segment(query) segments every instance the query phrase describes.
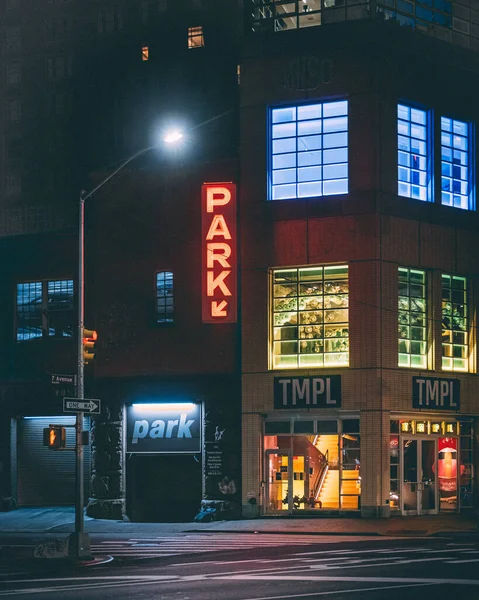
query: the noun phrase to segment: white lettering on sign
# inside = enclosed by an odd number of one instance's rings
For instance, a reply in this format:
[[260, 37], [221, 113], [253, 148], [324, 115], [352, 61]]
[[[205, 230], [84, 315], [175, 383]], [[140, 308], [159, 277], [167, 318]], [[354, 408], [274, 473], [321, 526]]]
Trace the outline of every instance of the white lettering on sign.
[[187, 413], [182, 413], [179, 420], [175, 419], [165, 421], [159, 419], [152, 422], [151, 427], [147, 420], [135, 420], [133, 429], [132, 440], [132, 444], [137, 444], [139, 439], [143, 439], [148, 436], [152, 439], [160, 439], [164, 438], [168, 439], [175, 438], [179, 439], [186, 438], [192, 438], [191, 428], [195, 421], [194, 419], [187, 419]]
[[331, 384], [331, 380], [328, 376], [327, 378], [304, 378], [278, 379], [277, 382], [281, 389], [281, 402], [283, 406], [292, 406], [303, 405], [318, 406], [321, 400], [327, 405], [338, 406], [338, 399], [332, 397]]
[[454, 382], [451, 380], [438, 380], [422, 379], [416, 378], [416, 383], [418, 387], [418, 403], [419, 407], [428, 407], [432, 406], [436, 407], [457, 408], [457, 404], [454, 398]]

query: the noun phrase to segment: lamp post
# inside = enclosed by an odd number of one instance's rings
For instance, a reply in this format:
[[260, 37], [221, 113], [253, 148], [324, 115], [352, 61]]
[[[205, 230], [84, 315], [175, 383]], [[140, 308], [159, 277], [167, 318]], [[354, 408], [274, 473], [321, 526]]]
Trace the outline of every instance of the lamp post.
[[[81, 402], [84, 398], [84, 357], [83, 348], [84, 326], [84, 250], [85, 224], [84, 220], [85, 202], [128, 164], [139, 156], [157, 148], [157, 146], [149, 146], [137, 152], [124, 161], [119, 167], [89, 192], [81, 191], [79, 201], [78, 256], [78, 307], [77, 330], [77, 399]], [[84, 521], [83, 506], [84, 502], [83, 449], [83, 412], [77, 412], [75, 425], [76, 437], [75, 451], [76, 455], [75, 531], [68, 538], [68, 553], [71, 558], [82, 559], [91, 558], [90, 541], [88, 534], [84, 532]], [[177, 132], [170, 140], [168, 136], [164, 138], [164, 142], [174, 142], [183, 137], [181, 133]]]
[[[78, 257], [78, 285], [77, 354], [77, 398], [80, 402], [84, 400], [84, 358], [83, 349], [84, 327], [84, 232], [84, 216], [85, 202], [109, 181], [113, 178], [127, 165], [140, 156], [159, 147], [159, 144], [149, 146], [138, 151], [125, 160], [108, 176], [89, 192], [81, 191], [79, 199]], [[84, 516], [83, 512], [84, 490], [83, 465], [83, 412], [77, 412], [75, 428], [76, 434], [76, 483], [75, 506], [75, 532], [68, 536], [68, 554], [70, 558], [83, 559], [91, 558], [90, 541], [88, 534], [84, 532]], [[174, 144], [183, 138], [183, 134], [179, 129], [168, 131], [164, 136], [162, 141], [167, 144]], [[216, 120], [233, 111], [229, 110], [188, 129], [190, 131]]]

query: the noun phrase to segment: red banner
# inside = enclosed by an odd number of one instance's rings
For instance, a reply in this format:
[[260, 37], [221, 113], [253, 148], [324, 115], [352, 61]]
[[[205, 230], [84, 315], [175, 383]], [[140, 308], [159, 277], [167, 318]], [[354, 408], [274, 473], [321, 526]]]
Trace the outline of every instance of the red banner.
[[207, 323], [234, 323], [237, 319], [237, 255], [236, 222], [236, 186], [233, 182], [226, 183], [205, 183], [202, 187], [202, 322]]

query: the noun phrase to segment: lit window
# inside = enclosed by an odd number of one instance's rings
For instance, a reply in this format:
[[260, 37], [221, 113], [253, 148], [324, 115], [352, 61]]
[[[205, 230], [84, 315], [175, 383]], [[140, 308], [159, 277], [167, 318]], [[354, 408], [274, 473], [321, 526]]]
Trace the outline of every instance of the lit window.
[[398, 268], [398, 366], [427, 369], [427, 316], [426, 293], [426, 277], [424, 271], [402, 268]]
[[156, 273], [156, 319], [157, 323], [173, 323], [174, 319], [173, 288], [173, 273], [171, 272], [164, 271]]
[[272, 272], [272, 368], [330, 367], [349, 365], [348, 266], [337, 266], [314, 267], [295, 269], [277, 269]]
[[468, 123], [448, 118], [441, 117], [441, 202], [445, 205], [468, 210], [474, 210], [474, 205], [472, 176], [473, 162], [471, 154], [472, 127]]
[[142, 61], [144, 61], [144, 62], [149, 60], [149, 47], [147, 46], [143, 46], [142, 49]]
[[398, 195], [425, 201], [432, 201], [431, 186], [431, 169], [429, 163], [430, 155], [429, 148], [428, 121], [426, 111], [400, 104], [399, 103], [397, 124], [398, 130]]
[[73, 301], [73, 280], [57, 280], [51, 281], [21, 283], [17, 284], [16, 321], [16, 341], [25, 341], [43, 337], [72, 338], [75, 320]]
[[442, 274], [442, 369], [446, 371], [468, 371], [468, 357], [469, 353], [468, 338], [467, 280], [463, 277]]
[[276, 108], [271, 109], [270, 117], [270, 142], [269, 199], [274, 200], [344, 194], [348, 192], [348, 101], [331, 102]]
[[197, 27], [188, 27], [188, 48], [190, 49], [202, 47], [204, 46], [204, 40], [203, 29], [202, 25]]

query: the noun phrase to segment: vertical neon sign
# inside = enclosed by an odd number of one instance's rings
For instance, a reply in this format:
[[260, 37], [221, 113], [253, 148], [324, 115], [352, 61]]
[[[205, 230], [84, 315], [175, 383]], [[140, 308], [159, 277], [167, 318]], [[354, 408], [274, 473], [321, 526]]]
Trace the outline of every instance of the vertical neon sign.
[[205, 323], [234, 323], [237, 319], [237, 260], [236, 237], [236, 184], [229, 183], [205, 183], [202, 187], [202, 320]]

